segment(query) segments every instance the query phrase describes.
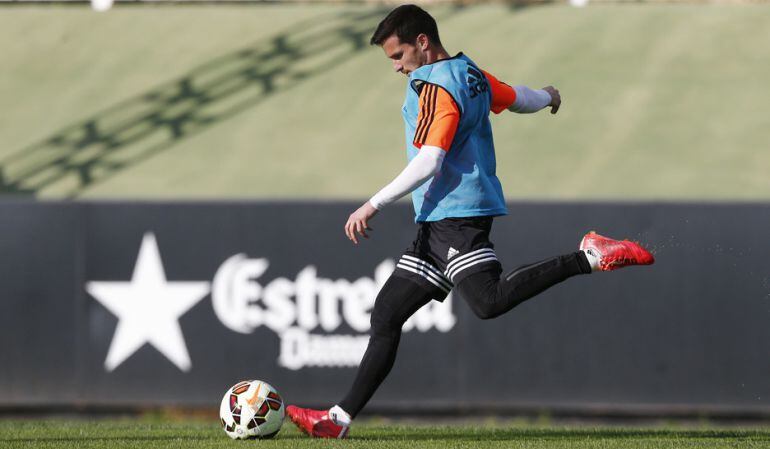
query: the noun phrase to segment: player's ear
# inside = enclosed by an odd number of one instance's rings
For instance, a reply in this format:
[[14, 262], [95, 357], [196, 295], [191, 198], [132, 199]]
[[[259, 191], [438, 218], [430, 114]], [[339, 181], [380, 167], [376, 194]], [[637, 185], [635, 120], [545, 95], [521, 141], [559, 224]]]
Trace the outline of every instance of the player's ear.
[[417, 36], [416, 43], [416, 45], [419, 49], [423, 51], [427, 51], [429, 44], [429, 39], [426, 34], [422, 33]]

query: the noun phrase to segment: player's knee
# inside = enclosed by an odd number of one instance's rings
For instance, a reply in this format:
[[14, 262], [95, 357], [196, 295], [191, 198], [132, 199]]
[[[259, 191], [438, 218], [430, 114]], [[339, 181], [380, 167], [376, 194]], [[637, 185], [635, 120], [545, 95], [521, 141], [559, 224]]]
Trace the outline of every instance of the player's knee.
[[370, 320], [371, 330], [373, 335], [386, 336], [390, 337], [395, 333], [399, 332], [403, 323], [398, 323], [397, 319], [390, 308], [379, 306], [376, 303], [372, 312]]
[[494, 312], [485, 309], [480, 311], [479, 310], [476, 314], [479, 319], [483, 320], [489, 320], [495, 318], [500, 315], [494, 313]]
[[463, 298], [477, 317], [483, 320], [487, 320], [492, 319], [500, 315], [496, 306], [495, 291], [490, 289], [482, 288], [478, 286], [463, 285], [459, 292]]
[[472, 310], [476, 316], [482, 320], [488, 320], [493, 319], [501, 315], [496, 309], [493, 305], [477, 302], [476, 302], [474, 307], [472, 307]]

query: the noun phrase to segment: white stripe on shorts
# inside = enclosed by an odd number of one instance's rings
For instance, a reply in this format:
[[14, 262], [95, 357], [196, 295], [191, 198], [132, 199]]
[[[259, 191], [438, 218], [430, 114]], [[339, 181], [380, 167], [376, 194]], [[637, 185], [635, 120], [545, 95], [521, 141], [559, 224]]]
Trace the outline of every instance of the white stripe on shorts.
[[454, 282], [454, 279], [457, 274], [466, 269], [479, 264], [498, 260], [493, 250], [489, 248], [485, 248], [480, 250], [474, 251], [463, 256], [457, 260], [448, 265], [445, 275]]
[[446, 293], [450, 293], [448, 289], [432, 278], [426, 275], [424, 271], [410, 267], [399, 262], [396, 267], [414, 273], [423, 277], [431, 283]]
[[451, 289], [452, 287], [451, 283], [442, 275], [437, 275], [433, 272], [426, 269], [425, 267], [409, 261], [408, 260], [400, 259], [399, 264], [406, 265], [416, 269], [425, 274], [424, 275], [433, 279], [440, 283], [448, 289]]
[[452, 289], [452, 285], [450, 281], [434, 267], [423, 260], [409, 256], [403, 255], [396, 266], [419, 275], [425, 278], [448, 293]]
[[473, 251], [455, 258], [448, 263], [445, 273], [451, 270], [455, 266], [470, 258], [478, 255], [487, 253], [491, 254], [495, 254], [493, 248], [481, 248], [481, 249]]
[[409, 255], [403, 254], [401, 260], [402, 262], [407, 261], [417, 264], [426, 268], [436, 274], [438, 278], [442, 279], [448, 284], [450, 284], [448, 280], [442, 272], [437, 268], [421, 259]]

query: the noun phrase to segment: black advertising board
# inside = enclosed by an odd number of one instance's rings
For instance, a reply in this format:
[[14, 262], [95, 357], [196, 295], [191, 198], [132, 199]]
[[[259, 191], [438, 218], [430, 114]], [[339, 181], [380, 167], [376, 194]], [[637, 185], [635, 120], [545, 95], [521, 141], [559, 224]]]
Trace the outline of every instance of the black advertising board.
[[[408, 204], [395, 205], [376, 217], [372, 238], [355, 247], [345, 238], [341, 227], [356, 204], [287, 202], [132, 203], [128, 202], [0, 202], [0, 291], [0, 405], [8, 407], [54, 405], [105, 406], [216, 405], [226, 388], [241, 379], [256, 378], [270, 382], [292, 403], [326, 406], [344, 396], [366, 345], [370, 310], [379, 288], [414, 235], [415, 227]], [[496, 219], [492, 236], [505, 269], [575, 250], [586, 230], [642, 241], [656, 252], [656, 265], [572, 278], [494, 320], [478, 320], [459, 296], [425, 307], [407, 323], [395, 367], [370, 404], [370, 410], [556, 409], [770, 411], [770, 238], [770, 204], [511, 203], [509, 216]]]

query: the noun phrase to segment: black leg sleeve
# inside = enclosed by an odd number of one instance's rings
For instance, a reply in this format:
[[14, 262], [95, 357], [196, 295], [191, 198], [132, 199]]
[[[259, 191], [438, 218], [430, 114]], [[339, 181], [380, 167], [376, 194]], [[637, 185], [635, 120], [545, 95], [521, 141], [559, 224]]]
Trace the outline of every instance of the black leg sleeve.
[[520, 267], [501, 278], [499, 265], [487, 270], [469, 275], [457, 284], [455, 289], [469, 305], [475, 314], [483, 319], [490, 319], [502, 315], [524, 301], [538, 294], [552, 286], [578, 274], [587, 274], [592, 271], [585, 255], [581, 251], [570, 254], [552, 258], [536, 263]]
[[391, 276], [378, 294], [371, 316], [371, 334], [368, 346], [351, 389], [343, 400], [338, 405], [353, 417], [359, 413], [389, 373], [394, 363], [401, 334], [401, 329], [406, 320], [420, 308], [431, 300], [433, 295], [415, 281], [401, 277]]

